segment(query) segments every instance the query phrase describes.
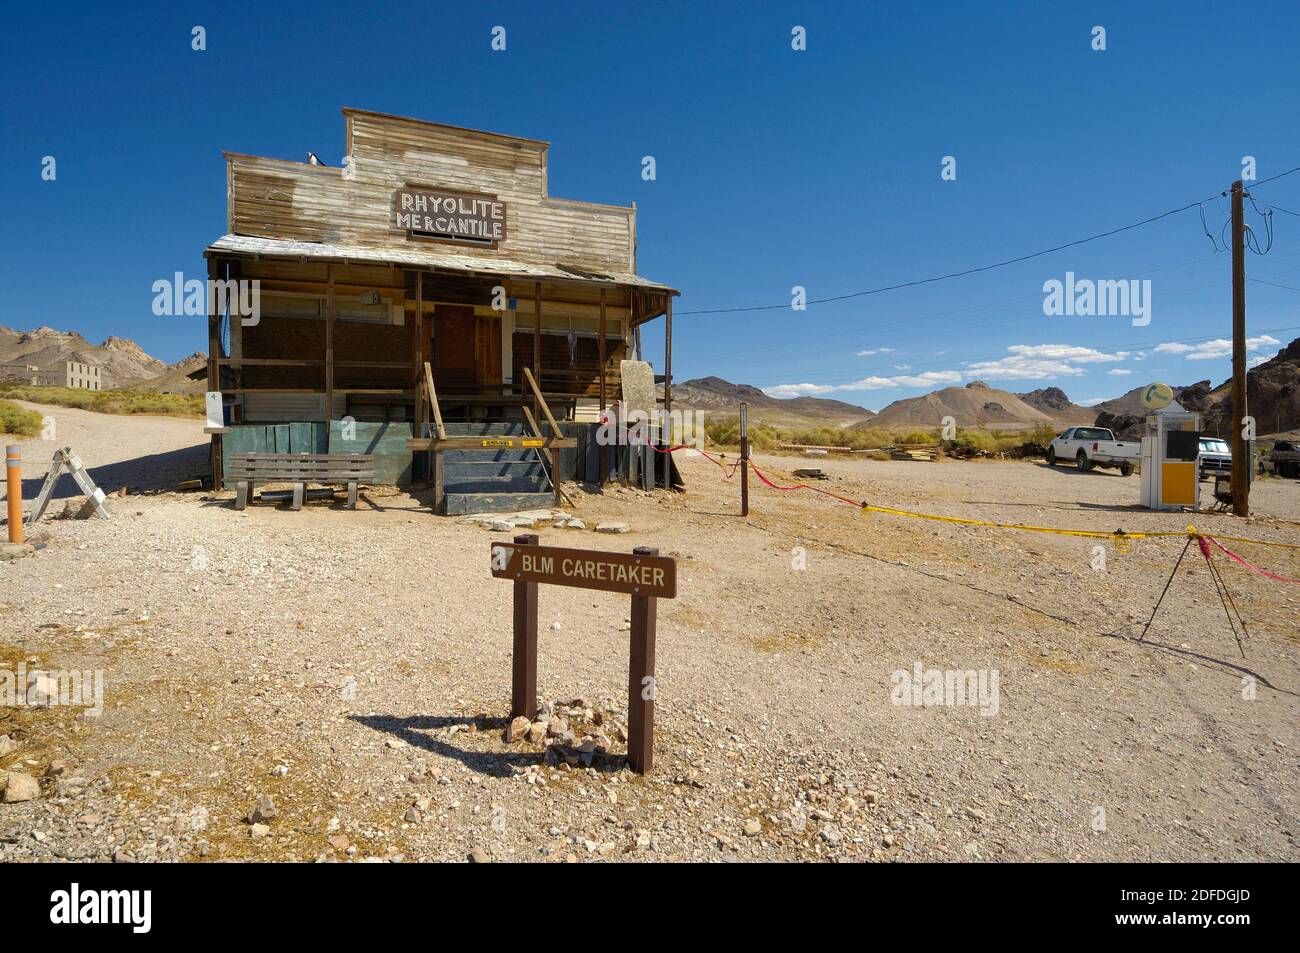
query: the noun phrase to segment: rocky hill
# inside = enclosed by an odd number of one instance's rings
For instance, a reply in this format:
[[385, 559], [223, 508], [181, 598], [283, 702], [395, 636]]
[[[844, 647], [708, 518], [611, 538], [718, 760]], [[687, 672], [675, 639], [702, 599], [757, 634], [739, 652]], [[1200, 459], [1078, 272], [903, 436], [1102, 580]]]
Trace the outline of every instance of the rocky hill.
[[738, 414], [740, 402], [747, 402], [750, 421], [780, 427], [809, 427], [824, 426], [843, 427], [875, 417], [874, 413], [864, 407], [836, 400], [805, 396], [787, 399], [771, 397], [752, 385], [734, 384], [715, 376], [674, 383], [672, 391], [674, 408], [700, 410], [716, 415]]
[[1073, 403], [1062, 389], [1054, 386], [1015, 395], [1027, 404], [1043, 412], [1060, 424], [1067, 426], [1076, 425], [1092, 425], [1097, 415], [1096, 411]]
[[206, 370], [207, 366], [207, 355], [202, 352], [197, 352], [168, 366], [166, 370], [160, 375], [129, 385], [128, 389], [153, 391], [172, 394], [203, 394], [207, 388]]
[[993, 388], [981, 381], [973, 381], [964, 386], [952, 386], [917, 397], [895, 401], [883, 409], [875, 418], [857, 425], [858, 429], [869, 427], [899, 428], [940, 426], [944, 417], [951, 416], [959, 427], [985, 427], [995, 429], [1029, 428], [1044, 423], [1056, 425], [1057, 418], [1009, 392]]
[[[1247, 410], [1257, 421], [1257, 434], [1261, 437], [1290, 433], [1300, 428], [1300, 338], [1296, 338], [1269, 360], [1247, 371]], [[1208, 379], [1185, 387], [1174, 387], [1175, 398], [1184, 408], [1202, 414], [1204, 433], [1227, 436], [1233, 418], [1230, 377], [1215, 388]], [[1140, 401], [1144, 388], [1138, 388], [1114, 400], [1097, 405], [1097, 425], [1107, 427], [1127, 436], [1139, 435], [1147, 411]]]
[[112, 336], [99, 345], [92, 344], [77, 332], [64, 332], [43, 326], [27, 333], [0, 326], [0, 363], [22, 363], [45, 367], [67, 359], [96, 365], [101, 368], [101, 382], [104, 389], [123, 387], [161, 374], [169, 370], [166, 363], [151, 356], [132, 341]]

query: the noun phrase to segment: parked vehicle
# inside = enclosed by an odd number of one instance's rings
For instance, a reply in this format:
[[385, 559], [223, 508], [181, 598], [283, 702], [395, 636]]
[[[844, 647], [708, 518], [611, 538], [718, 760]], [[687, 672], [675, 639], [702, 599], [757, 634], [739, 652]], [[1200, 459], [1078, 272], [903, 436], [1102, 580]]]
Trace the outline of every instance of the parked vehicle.
[[1134, 441], [1117, 441], [1111, 429], [1094, 427], [1074, 427], [1065, 431], [1052, 441], [1047, 450], [1046, 459], [1049, 465], [1054, 466], [1065, 460], [1072, 460], [1081, 472], [1086, 472], [1095, 467], [1106, 468], [1119, 468], [1121, 475], [1126, 477], [1132, 474], [1140, 461], [1140, 444]]
[[1278, 440], [1270, 451], [1262, 457], [1261, 465], [1263, 470], [1288, 479], [1300, 478], [1300, 449], [1292, 441]]
[[1231, 475], [1232, 467], [1232, 458], [1231, 449], [1226, 440], [1216, 437], [1209, 437], [1201, 436], [1199, 443], [1198, 463], [1200, 479], [1205, 480], [1220, 475]]

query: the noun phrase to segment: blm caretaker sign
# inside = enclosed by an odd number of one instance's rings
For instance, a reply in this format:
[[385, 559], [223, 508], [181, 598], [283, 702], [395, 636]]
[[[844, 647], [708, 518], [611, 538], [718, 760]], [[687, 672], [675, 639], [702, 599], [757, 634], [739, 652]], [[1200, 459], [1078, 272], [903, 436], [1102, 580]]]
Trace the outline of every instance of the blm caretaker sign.
[[676, 561], [670, 557], [539, 546], [510, 546], [495, 543], [492, 547], [492, 576], [517, 581], [568, 586], [658, 598], [676, 598]]
[[395, 226], [406, 230], [408, 237], [429, 237], [478, 242], [499, 242], [506, 238], [506, 205], [492, 196], [475, 195], [446, 191], [408, 188], [402, 187], [394, 193]]
[[538, 709], [536, 692], [538, 593], [540, 583], [631, 594], [629, 642], [627, 764], [633, 771], [644, 774], [652, 769], [655, 686], [655, 641], [658, 598], [676, 598], [676, 560], [658, 555], [658, 550], [639, 546], [631, 554], [541, 546], [537, 534], [516, 535], [513, 545], [491, 544], [491, 575], [514, 582], [511, 718], [535, 719]]

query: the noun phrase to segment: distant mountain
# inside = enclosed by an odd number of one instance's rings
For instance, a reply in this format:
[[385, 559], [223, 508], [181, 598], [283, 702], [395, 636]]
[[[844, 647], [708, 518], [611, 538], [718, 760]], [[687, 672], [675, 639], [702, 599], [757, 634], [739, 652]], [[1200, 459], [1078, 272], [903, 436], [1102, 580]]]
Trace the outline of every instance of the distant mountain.
[[112, 336], [99, 345], [92, 344], [77, 332], [65, 332], [42, 326], [28, 333], [0, 326], [0, 363], [22, 363], [45, 367], [68, 359], [101, 367], [101, 384], [104, 389], [122, 387], [167, 372], [168, 365], [148, 354], [132, 341]]
[[[1296, 338], [1272, 358], [1247, 371], [1247, 410], [1256, 420], [1257, 433], [1260, 437], [1289, 433], [1300, 429], [1300, 338]], [[1175, 398], [1184, 408], [1201, 414], [1203, 432], [1227, 437], [1232, 424], [1231, 377], [1216, 387], [1207, 379], [1185, 387], [1173, 387]], [[1148, 412], [1140, 399], [1146, 387], [1139, 387], [1116, 399], [1098, 404], [1097, 426], [1108, 427], [1125, 436], [1138, 435]]]
[[[1103, 413], [1115, 416], [1143, 416], [1148, 412], [1142, 401], [1142, 397], [1148, 385], [1145, 384], [1127, 392], [1119, 397], [1096, 404], [1093, 409], [1099, 414]], [[1211, 381], [1207, 379], [1188, 386], [1171, 386], [1176, 400], [1183, 404], [1183, 395], [1187, 393], [1194, 398], [1196, 394], [1200, 394], [1202, 401], [1211, 389]]]
[[1058, 423], [1066, 426], [1079, 425], [1093, 425], [1098, 413], [1094, 410], [1077, 405], [1070, 401], [1065, 392], [1057, 387], [1048, 387], [1016, 395], [1028, 405], [1046, 414]]
[[[162, 374], [128, 385], [128, 389], [153, 391], [172, 394], [203, 394], [207, 388], [206, 368], [208, 363], [207, 355], [202, 352], [195, 353], [169, 366]], [[192, 376], [198, 373], [198, 377]]]
[[[806, 396], [788, 399], [771, 397], [756, 387], [742, 384], [734, 384], [715, 376], [674, 383], [672, 390], [674, 408], [700, 410], [714, 414], [738, 414], [740, 402], [747, 402], [749, 418], [752, 422], [781, 427], [803, 427], [822, 426], [843, 427], [875, 416], [873, 412], [860, 406], [836, 400]], [[662, 396], [662, 384], [658, 390]]]
[[1059, 419], [1012, 393], [992, 388], [982, 381], [973, 381], [963, 387], [952, 386], [917, 397], [895, 401], [883, 409], [874, 419], [858, 424], [856, 429], [873, 428], [940, 427], [944, 417], [952, 417], [958, 427], [987, 427], [997, 429], [1029, 428], [1042, 423], [1057, 424]]

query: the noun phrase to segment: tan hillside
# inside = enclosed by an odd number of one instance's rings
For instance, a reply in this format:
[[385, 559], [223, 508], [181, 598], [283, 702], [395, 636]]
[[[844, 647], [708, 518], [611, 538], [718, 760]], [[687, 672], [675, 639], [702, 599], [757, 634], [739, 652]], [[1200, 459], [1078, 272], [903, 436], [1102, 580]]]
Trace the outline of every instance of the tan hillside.
[[[828, 426], [843, 427], [874, 417], [874, 412], [860, 406], [836, 400], [816, 397], [775, 398], [750, 385], [734, 384], [715, 376], [674, 383], [672, 392], [674, 409], [702, 410], [711, 415], [738, 415], [741, 401], [747, 402], [750, 422], [785, 428]], [[658, 390], [662, 397], [662, 384]]]
[[985, 427], [993, 429], [1011, 429], [1017, 427], [1032, 427], [1040, 423], [1058, 423], [1055, 418], [1009, 392], [992, 388], [981, 381], [973, 381], [963, 387], [952, 386], [917, 397], [896, 401], [887, 406], [875, 418], [857, 425], [857, 430], [871, 427], [900, 428], [940, 426], [944, 417], [952, 416], [959, 427]]
[[0, 363], [24, 363], [44, 367], [66, 360], [79, 361], [101, 367], [101, 382], [104, 389], [118, 388], [161, 374], [167, 370], [166, 364], [148, 354], [132, 341], [111, 336], [100, 345], [91, 344], [80, 333], [59, 331], [48, 327], [41, 327], [29, 332], [22, 332], [9, 328], [0, 328]]
[[[146, 390], [172, 394], [203, 394], [207, 388], [206, 368], [207, 364], [207, 356], [202, 352], [196, 352], [182, 360], [168, 366], [164, 372], [156, 376], [128, 385], [131, 390]], [[196, 372], [203, 372], [196, 379], [190, 376]]]
[[1064, 391], [1057, 387], [1047, 387], [1016, 395], [1027, 404], [1045, 413], [1059, 424], [1064, 426], [1091, 425], [1096, 421], [1097, 411], [1072, 403]]

